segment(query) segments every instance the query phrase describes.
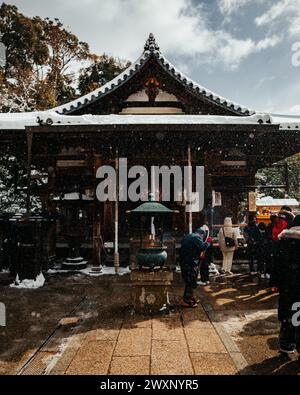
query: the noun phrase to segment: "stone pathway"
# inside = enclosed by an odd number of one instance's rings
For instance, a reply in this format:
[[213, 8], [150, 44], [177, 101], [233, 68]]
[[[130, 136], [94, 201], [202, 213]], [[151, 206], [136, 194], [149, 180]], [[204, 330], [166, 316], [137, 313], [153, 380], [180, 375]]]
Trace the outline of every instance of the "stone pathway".
[[91, 303], [86, 302], [78, 315], [83, 317], [74, 327], [61, 326], [20, 373], [27, 374], [76, 375], [80, 374], [95, 375], [194, 375], [220, 374], [229, 375], [234, 375], [245, 368], [239, 357], [239, 352], [226, 337], [226, 333], [219, 329], [210, 316], [206, 305], [190, 310], [180, 310], [168, 316], [155, 318], [130, 315], [125, 312], [121, 319], [105, 318], [92, 309]]
[[9, 312], [9, 326], [0, 330], [0, 374], [72, 374], [147, 373], [174, 373], [219, 374], [296, 374], [300, 373], [297, 353], [288, 359], [278, 353], [278, 343], [279, 323], [277, 319], [277, 295], [272, 294], [266, 283], [254, 277], [243, 274], [227, 277], [212, 278], [210, 286], [198, 289], [201, 299], [202, 306], [192, 311], [179, 309], [178, 305], [183, 293], [183, 285], [179, 274], [175, 274], [175, 280], [170, 291], [170, 301], [177, 308], [170, 316], [152, 318], [129, 315], [132, 307], [130, 276], [117, 277], [113, 276], [93, 277], [78, 275], [48, 275], [46, 287], [36, 290], [17, 290], [8, 287], [12, 280], [3, 273], [0, 277], [1, 289], [1, 301], [5, 303]]

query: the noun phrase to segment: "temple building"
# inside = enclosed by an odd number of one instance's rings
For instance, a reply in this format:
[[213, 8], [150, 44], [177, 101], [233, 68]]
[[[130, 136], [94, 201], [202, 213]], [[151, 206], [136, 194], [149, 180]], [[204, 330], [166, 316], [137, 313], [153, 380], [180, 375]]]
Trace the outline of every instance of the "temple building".
[[[119, 158], [127, 158], [129, 166], [139, 165], [149, 169], [153, 166], [205, 166], [205, 211], [211, 212], [214, 194], [221, 197], [215, 221], [221, 221], [222, 213], [232, 216], [235, 223], [239, 222], [239, 216], [242, 209], [240, 203], [248, 193], [255, 190], [255, 175], [259, 169], [271, 165], [300, 151], [300, 117], [277, 116], [248, 109], [214, 93], [188, 78], [169, 62], [162, 53], [152, 33], [146, 42], [142, 55], [120, 75], [102, 87], [73, 101], [47, 111], [22, 114], [0, 114], [0, 139], [3, 152], [7, 151], [13, 156], [26, 161], [28, 173], [27, 210], [30, 211], [32, 196], [38, 195], [45, 210], [61, 197], [76, 193], [91, 199], [92, 203], [86, 214], [87, 242], [99, 263], [101, 259], [99, 250], [103, 244], [114, 246], [116, 252], [127, 248], [133, 227], [126, 212], [135, 207], [138, 203], [126, 202], [100, 202], [94, 197], [97, 186], [96, 172], [100, 165], [116, 166]], [[170, 202], [169, 208], [180, 212], [171, 216], [167, 225], [170, 235], [180, 237], [189, 230], [199, 213], [186, 214], [184, 202]], [[32, 170], [38, 170], [47, 175], [47, 184], [35, 189], [32, 182], [34, 175]], [[63, 229], [57, 235], [57, 243], [63, 242]]]

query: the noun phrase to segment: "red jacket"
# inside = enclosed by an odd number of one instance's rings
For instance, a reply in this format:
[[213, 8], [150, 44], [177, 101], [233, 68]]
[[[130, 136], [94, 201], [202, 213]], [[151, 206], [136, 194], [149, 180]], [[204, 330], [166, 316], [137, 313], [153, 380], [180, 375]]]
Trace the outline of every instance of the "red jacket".
[[284, 230], [287, 228], [288, 224], [286, 220], [282, 218], [278, 217], [277, 219], [276, 217], [275, 223], [273, 227], [272, 234], [272, 239], [274, 242], [278, 242], [279, 241], [278, 237], [282, 232]]

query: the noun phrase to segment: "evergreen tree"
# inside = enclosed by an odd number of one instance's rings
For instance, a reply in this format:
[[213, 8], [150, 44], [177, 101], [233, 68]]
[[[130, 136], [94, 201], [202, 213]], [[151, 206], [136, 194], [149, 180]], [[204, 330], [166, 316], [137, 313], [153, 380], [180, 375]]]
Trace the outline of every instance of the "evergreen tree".
[[[280, 162], [276, 166], [260, 170], [257, 174], [257, 185], [261, 186], [276, 185], [285, 185], [288, 181], [289, 190], [287, 194], [285, 188], [277, 189], [267, 189], [267, 190], [263, 188], [259, 189], [259, 192], [264, 195], [269, 195], [275, 198], [282, 198], [286, 197], [286, 193], [290, 198], [297, 198], [300, 202], [300, 153]], [[286, 175], [286, 169], [286, 165], [288, 171]]]
[[48, 18], [43, 19], [39, 17], [29, 18], [20, 13], [16, 7], [3, 3], [0, 7], [0, 30], [3, 42], [6, 47], [6, 65], [0, 69], [1, 111], [28, 111], [48, 109], [64, 102], [72, 100], [76, 97], [76, 89], [71, 85], [77, 81], [72, 68], [76, 63], [91, 58], [88, 44], [80, 41], [76, 36], [63, 27], [62, 23], [57, 19], [52, 20]]
[[130, 66], [130, 62], [123, 62], [110, 56], [104, 54], [101, 56], [95, 56], [92, 63], [89, 67], [82, 69], [79, 77], [79, 81], [78, 88], [81, 96], [89, 93], [94, 90], [102, 86], [116, 77], [126, 69]]
[[[76, 36], [66, 29], [58, 19], [53, 19], [36, 17], [32, 18], [24, 16], [16, 6], [1, 3], [0, 8], [0, 26], [1, 40], [6, 48], [6, 63], [0, 67], [0, 112], [25, 112], [49, 109], [75, 98], [79, 95], [87, 93], [111, 80], [123, 71], [129, 64], [105, 55], [99, 56], [90, 53], [88, 44], [79, 40]], [[17, 159], [2, 151], [0, 155], [0, 211], [10, 211], [14, 212], [24, 207], [26, 182], [26, 164], [17, 164]], [[76, 73], [82, 61], [87, 62], [87, 66]], [[34, 184], [39, 184], [38, 177]]]
[[[79, 40], [77, 36], [67, 30], [57, 18], [53, 20], [47, 18], [43, 19], [39, 17], [29, 18], [18, 11], [17, 7], [3, 3], [0, 7], [0, 30], [7, 54], [5, 67], [0, 68], [0, 111], [7, 112], [45, 110], [75, 99], [78, 95], [86, 94], [111, 80], [121, 73], [130, 64], [106, 55], [98, 56], [90, 53], [88, 44]], [[81, 68], [80, 73], [76, 72], [83, 61], [88, 62], [86, 68]]]

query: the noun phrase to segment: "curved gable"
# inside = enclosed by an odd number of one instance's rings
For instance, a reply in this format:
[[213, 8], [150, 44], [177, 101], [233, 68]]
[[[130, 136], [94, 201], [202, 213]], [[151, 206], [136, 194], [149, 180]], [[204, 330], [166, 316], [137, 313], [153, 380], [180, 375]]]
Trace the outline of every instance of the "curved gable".
[[[141, 107], [146, 103], [145, 96], [149, 99], [149, 103], [148, 107], [156, 108], [180, 108], [180, 113], [192, 114], [215, 115], [236, 115], [245, 116], [254, 114], [256, 112], [220, 96], [191, 80], [178, 70], [162, 55], [153, 35], [151, 33], [145, 45], [144, 51], [139, 59], [113, 80], [92, 92], [73, 101], [52, 109], [60, 114], [71, 114], [75, 115], [90, 114], [110, 114], [124, 113], [124, 109], [129, 113], [128, 109], [133, 101], [127, 99], [130, 97], [136, 97], [136, 106]], [[175, 107], [169, 104], [176, 100], [161, 100], [164, 93], [165, 97], [175, 97], [177, 102]], [[149, 88], [149, 80], [155, 79], [154, 86]], [[148, 92], [152, 89], [158, 92]], [[138, 98], [143, 96], [142, 101]], [[159, 111], [156, 113], [163, 113]]]

